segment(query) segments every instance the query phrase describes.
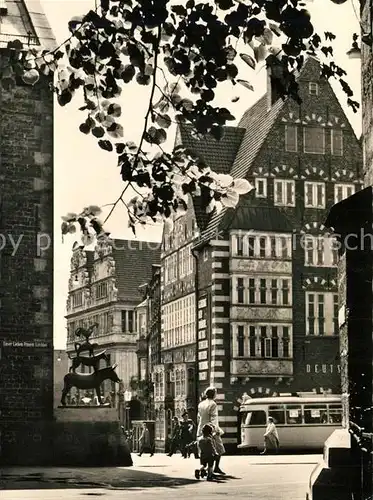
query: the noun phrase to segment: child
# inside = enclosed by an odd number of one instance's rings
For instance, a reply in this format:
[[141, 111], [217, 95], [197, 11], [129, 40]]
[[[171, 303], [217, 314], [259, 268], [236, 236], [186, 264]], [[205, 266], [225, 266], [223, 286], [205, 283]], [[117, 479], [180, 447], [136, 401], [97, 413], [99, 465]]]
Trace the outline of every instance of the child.
[[[202, 429], [202, 437], [200, 437], [198, 441], [198, 445], [200, 453], [200, 458], [201, 468], [195, 470], [195, 475], [196, 479], [200, 479], [200, 477], [205, 477], [207, 475], [207, 481], [213, 481], [213, 467], [216, 456], [217, 455], [213, 441], [213, 427], [207, 423]], [[207, 473], [206, 472], [206, 466], [207, 468]]]

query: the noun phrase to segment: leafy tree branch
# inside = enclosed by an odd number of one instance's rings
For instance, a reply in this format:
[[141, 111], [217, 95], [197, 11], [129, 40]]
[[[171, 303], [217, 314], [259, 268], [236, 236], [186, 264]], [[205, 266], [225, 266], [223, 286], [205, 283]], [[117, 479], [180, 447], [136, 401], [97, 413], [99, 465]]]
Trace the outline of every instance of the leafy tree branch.
[[[334, 35], [327, 31], [322, 37], [315, 33], [310, 14], [298, 0], [213, 0], [189, 0], [180, 4], [165, 0], [97, 0], [96, 9], [69, 21], [70, 37], [55, 50], [38, 52], [15, 41], [8, 43], [9, 55], [6, 81], [9, 88], [13, 77], [19, 77], [31, 85], [54, 71], [56, 79], [53, 89], [61, 106], [69, 105], [76, 94], [83, 94], [84, 104], [80, 109], [86, 116], [79, 128], [82, 133], [94, 136], [100, 148], [116, 155], [124, 186], [119, 196], [112, 204], [106, 222], [120, 202], [128, 207], [130, 224], [135, 232], [135, 224], [171, 220], [175, 214], [186, 210], [188, 196], [202, 196], [207, 210], [236, 205], [240, 195], [252, 189], [247, 181], [216, 174], [189, 150], [179, 147], [168, 153], [161, 147], [168, 140], [168, 129], [174, 122], [191, 124], [197, 135], [209, 135], [219, 141], [224, 133], [224, 126], [235, 118], [228, 109], [214, 105], [216, 91], [222, 83], [230, 82], [233, 87], [238, 84], [249, 90], [255, 90], [246, 75], [239, 75], [238, 59], [246, 64], [247, 72], [254, 71], [263, 63], [270, 69], [280, 97], [300, 100], [296, 76], [308, 55], [318, 55], [323, 59], [321, 73], [324, 78], [336, 78], [347, 97], [347, 102], [355, 112], [358, 106], [344, 77], [346, 72], [332, 61]], [[133, 81], [142, 86], [150, 86], [149, 101], [142, 132], [138, 144], [123, 139], [124, 129], [120, 122], [122, 111], [119, 103], [123, 87]], [[95, 206], [86, 208], [79, 214], [69, 214], [64, 218], [62, 233], [72, 232], [80, 226], [84, 241], [89, 242], [96, 237], [107, 237], [99, 218], [100, 208]], [[131, 186], [138, 194], [127, 203], [123, 198]], [[156, 78], [158, 71], [164, 76], [165, 86], [161, 86]]]

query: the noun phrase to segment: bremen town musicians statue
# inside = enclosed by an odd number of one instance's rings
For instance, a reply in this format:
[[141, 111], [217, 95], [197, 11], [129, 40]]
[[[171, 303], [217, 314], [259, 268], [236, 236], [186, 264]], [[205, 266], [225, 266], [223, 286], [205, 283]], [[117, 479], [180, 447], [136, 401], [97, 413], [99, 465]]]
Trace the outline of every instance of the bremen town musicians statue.
[[[75, 332], [76, 337], [85, 341], [75, 342], [75, 349], [76, 355], [72, 360], [72, 364], [69, 370], [69, 373], [64, 376], [64, 386], [62, 392], [61, 404], [66, 407], [66, 397], [72, 387], [86, 390], [95, 389], [100, 406], [102, 403], [100, 389], [101, 384], [106, 380], [110, 380], [119, 384], [120, 380], [115, 370], [117, 365], [109, 366], [99, 369], [100, 360], [103, 359], [108, 362], [109, 358], [104, 350], [96, 354], [93, 352], [99, 347], [97, 343], [91, 343], [89, 340], [94, 330], [98, 325], [95, 323], [87, 328], [78, 328]], [[80, 365], [92, 367], [94, 371], [88, 374], [81, 373], [77, 373], [76, 370]], [[83, 352], [89, 355], [82, 355]]]

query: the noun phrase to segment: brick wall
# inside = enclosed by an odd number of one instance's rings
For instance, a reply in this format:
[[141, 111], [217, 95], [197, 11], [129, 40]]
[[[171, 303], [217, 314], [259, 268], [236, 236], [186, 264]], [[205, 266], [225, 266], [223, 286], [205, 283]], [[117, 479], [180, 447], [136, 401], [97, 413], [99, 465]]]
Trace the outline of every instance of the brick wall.
[[[53, 250], [52, 246], [53, 216], [53, 96], [48, 87], [48, 81], [44, 79], [33, 87], [22, 85], [6, 90], [2, 86], [0, 92], [0, 106], [2, 111], [0, 125], [0, 192], [1, 208], [0, 231], [3, 242], [0, 258], [0, 327], [1, 360], [0, 365], [0, 398], [1, 460], [5, 463], [27, 462], [34, 463], [45, 460], [49, 449], [48, 436], [48, 426], [53, 416]], [[16, 250], [12, 241], [20, 242]], [[27, 449], [27, 454], [20, 451]]]

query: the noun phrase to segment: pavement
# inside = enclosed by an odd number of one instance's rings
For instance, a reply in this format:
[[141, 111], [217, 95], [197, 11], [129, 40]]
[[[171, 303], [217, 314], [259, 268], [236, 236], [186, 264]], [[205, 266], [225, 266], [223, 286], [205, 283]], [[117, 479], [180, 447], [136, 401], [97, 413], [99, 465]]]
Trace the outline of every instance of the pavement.
[[249, 500], [305, 500], [309, 477], [316, 464], [321, 461], [322, 455], [232, 456], [223, 456], [221, 462], [221, 468], [228, 474], [218, 481], [209, 483], [203, 480], [199, 481], [194, 479], [194, 469], [198, 467], [199, 462], [193, 458], [183, 460], [180, 455], [175, 455], [171, 458], [163, 454], [157, 454], [152, 457], [133, 455], [134, 466], [126, 468], [120, 467], [96, 468], [77, 468], [3, 467], [0, 472], [0, 500], [83, 500], [88, 496], [95, 496], [110, 500], [124, 499], [141, 494], [141, 500], [154, 500], [154, 495], [161, 495], [163, 500], [174, 500], [176, 495], [182, 495], [185, 499], [197, 497], [201, 500], [219, 499], [222, 495]]

